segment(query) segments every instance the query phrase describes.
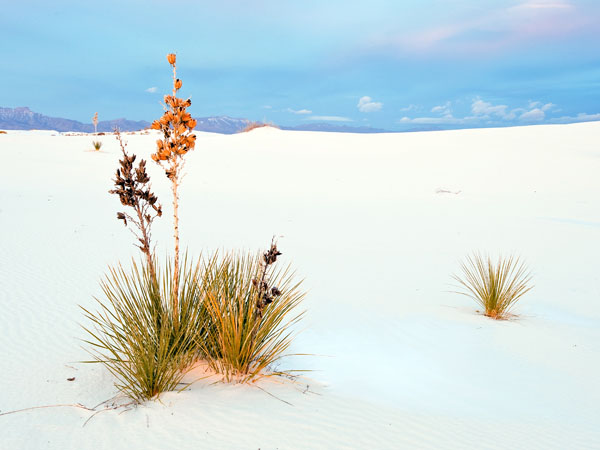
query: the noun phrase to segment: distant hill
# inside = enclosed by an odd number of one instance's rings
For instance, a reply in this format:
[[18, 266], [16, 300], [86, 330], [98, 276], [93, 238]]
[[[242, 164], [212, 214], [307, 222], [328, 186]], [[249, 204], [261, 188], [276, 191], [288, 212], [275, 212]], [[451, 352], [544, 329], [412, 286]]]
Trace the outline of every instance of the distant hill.
[[[31, 111], [28, 107], [8, 108], [0, 108], [0, 129], [13, 130], [55, 130], [61, 132], [83, 132], [90, 133], [94, 131], [93, 125], [69, 119], [52, 117]], [[196, 118], [197, 122], [196, 130], [201, 131], [225, 134], [232, 134], [242, 131], [252, 121], [247, 119], [224, 116]], [[286, 130], [309, 131], [368, 133], [380, 133], [389, 131], [364, 126], [354, 127], [345, 125], [322, 123], [310, 123], [294, 126], [283, 126], [279, 128]], [[135, 131], [147, 128], [152, 124], [146, 121], [133, 121], [123, 118], [106, 121], [100, 121], [97, 128], [98, 132], [110, 132], [117, 128], [123, 131]]]
[[224, 134], [233, 134], [242, 131], [251, 121], [247, 119], [233, 118], [226, 116], [219, 116], [215, 117], [210, 117], [196, 118], [197, 124], [195, 130], [199, 131], [212, 132]]
[[[248, 119], [234, 118], [226, 116], [213, 117], [197, 118], [197, 122], [196, 130], [201, 131], [213, 132], [227, 134], [233, 134], [242, 131], [249, 124], [254, 122]], [[354, 127], [342, 125], [323, 123], [309, 123], [295, 126], [283, 126], [273, 125], [283, 130], [304, 131], [344, 132], [361, 133], [380, 133], [389, 131], [364, 126]]]
[[[39, 129], [40, 130], [55, 130], [60, 132], [73, 131], [90, 133], [94, 131], [93, 125], [73, 120], [46, 116], [32, 111], [28, 107], [8, 108], [4, 108], [0, 107], [0, 129], [23, 130]], [[122, 118], [108, 121], [100, 121], [97, 128], [99, 132], [108, 132], [112, 131], [117, 127], [123, 131], [134, 131], [149, 127], [150, 123], [143, 121], [133, 121]]]

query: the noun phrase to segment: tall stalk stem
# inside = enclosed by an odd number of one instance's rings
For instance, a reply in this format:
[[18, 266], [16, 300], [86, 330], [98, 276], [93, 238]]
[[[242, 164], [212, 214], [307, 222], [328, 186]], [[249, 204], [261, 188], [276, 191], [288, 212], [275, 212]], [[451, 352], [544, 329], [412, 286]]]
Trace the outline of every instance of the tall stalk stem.
[[173, 322], [175, 326], [178, 326], [179, 318], [179, 307], [178, 303], [179, 283], [179, 238], [178, 215], [178, 183], [175, 178], [172, 183], [174, 220], [174, 247], [175, 245], [173, 280]]
[[[173, 299], [173, 323], [175, 327], [178, 327], [179, 321], [179, 306], [178, 302], [179, 292], [179, 238], [178, 215], [178, 194], [179, 172], [178, 158], [173, 158], [171, 162], [172, 178], [171, 177], [173, 197], [173, 211], [174, 217], [173, 221], [174, 225], [174, 258], [173, 283], [173, 291], [172, 295]], [[176, 96], [176, 64], [173, 64], [173, 88], [172, 95], [174, 99]], [[174, 130], [176, 142], [178, 139], [178, 132], [177, 129]]]

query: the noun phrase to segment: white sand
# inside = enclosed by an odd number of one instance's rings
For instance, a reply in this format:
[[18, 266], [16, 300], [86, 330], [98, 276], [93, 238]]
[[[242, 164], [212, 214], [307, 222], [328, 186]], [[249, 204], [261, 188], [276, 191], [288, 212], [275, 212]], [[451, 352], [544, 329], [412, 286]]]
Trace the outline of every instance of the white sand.
[[[600, 448], [600, 122], [568, 125], [403, 134], [363, 135], [283, 131], [267, 128], [232, 136], [199, 133], [196, 150], [188, 155], [181, 204], [181, 238], [192, 254], [219, 248], [264, 249], [273, 234], [282, 235], [278, 245], [306, 282], [304, 330], [290, 350], [320, 355], [286, 360], [282, 367], [316, 370], [300, 385], [264, 382], [260, 386], [293, 406], [252, 387], [198, 382], [188, 391], [126, 411], [103, 411], [82, 427], [91, 412], [71, 407], [40, 409], [0, 417], [0, 449], [228, 449], [557, 448]], [[108, 265], [137, 256], [130, 234], [115, 217], [122, 205], [108, 192], [120, 152], [114, 136], [102, 136], [102, 153], [91, 152], [93, 136], [64, 136], [54, 132], [11, 132], [0, 137], [0, 300], [3, 309], [0, 318], [0, 413], [35, 406], [78, 403], [92, 407], [116, 394], [111, 376], [102, 366], [76, 363], [89, 357], [80, 346], [82, 316], [77, 305], [93, 306], [93, 296], [100, 294], [98, 281]], [[473, 250], [521, 254], [533, 271], [535, 287], [515, 308], [518, 319], [497, 322], [477, 314], [475, 302], [451, 292], [451, 274], [458, 271], [458, 261]], [[153, 162], [149, 169], [166, 214], [155, 223], [154, 236], [161, 254], [171, 249], [169, 183]], [[129, 150], [147, 159], [154, 148], [154, 136], [128, 135]]]

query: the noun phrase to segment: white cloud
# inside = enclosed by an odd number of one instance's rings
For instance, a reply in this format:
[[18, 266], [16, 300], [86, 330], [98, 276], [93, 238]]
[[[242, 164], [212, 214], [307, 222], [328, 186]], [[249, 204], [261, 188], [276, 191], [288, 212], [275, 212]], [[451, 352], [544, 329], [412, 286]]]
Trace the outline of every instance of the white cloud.
[[152, 93], [156, 93], [158, 89], [158, 88], [154, 86], [155, 87], [151, 87], [145, 90], [145, 92]]
[[[527, 123], [540, 122], [546, 120], [546, 112], [551, 110], [556, 111], [556, 105], [552, 103], [543, 104], [538, 101], [530, 101], [527, 108], [517, 108], [511, 109], [506, 105], [495, 105], [490, 102], [487, 102], [478, 97], [472, 101], [471, 108], [471, 115], [464, 117], [454, 117], [451, 110], [451, 102], [447, 102], [443, 105], [434, 106], [431, 110], [432, 113], [440, 114], [442, 116], [436, 117], [420, 117], [414, 118], [404, 117], [399, 120], [399, 123], [434, 124], [477, 125], [475, 124], [497, 125], [517, 120]], [[566, 117], [561, 120], [568, 122], [590, 120], [599, 120], [600, 117], [593, 115], [585, 115], [580, 114], [577, 118], [570, 118]]]
[[311, 116], [306, 119], [307, 120], [330, 121], [339, 122], [352, 122], [353, 120], [349, 118], [345, 117], [337, 116]]
[[527, 111], [523, 113], [519, 116], [519, 120], [526, 122], [532, 122], [541, 121], [545, 118], [545, 114], [544, 111], [538, 108], [534, 108], [529, 111]]
[[287, 112], [293, 113], [294, 114], [298, 114], [302, 115], [307, 114], [312, 114], [312, 111], [307, 109], [293, 110], [295, 109], [287, 108]]
[[263, 108], [266, 109], [272, 109], [272, 106], [270, 105], [264, 105]]
[[371, 97], [367, 96], [362, 96], [359, 100], [357, 107], [359, 111], [367, 113], [372, 112], [380, 111], [383, 105], [381, 102], [373, 102]]
[[473, 101], [471, 108], [473, 115], [484, 118], [488, 118], [494, 116], [502, 119], [509, 120], [514, 119], [516, 116], [515, 111], [507, 112], [508, 106], [506, 105], [493, 105], [478, 98]]

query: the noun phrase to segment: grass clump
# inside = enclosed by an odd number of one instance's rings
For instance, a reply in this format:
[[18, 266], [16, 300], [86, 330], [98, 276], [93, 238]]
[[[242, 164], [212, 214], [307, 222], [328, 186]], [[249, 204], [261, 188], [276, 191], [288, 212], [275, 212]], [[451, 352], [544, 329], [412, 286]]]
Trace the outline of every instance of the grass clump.
[[86, 318], [90, 320], [93, 326], [84, 328], [88, 334], [86, 342], [92, 346], [91, 352], [95, 362], [102, 362], [117, 379], [116, 387], [131, 398], [139, 402], [154, 398], [163, 392], [176, 390], [187, 369], [198, 356], [196, 333], [203, 333], [206, 321], [204, 311], [200, 304], [200, 290], [196, 281], [199, 276], [199, 265], [193, 267], [184, 259], [179, 282], [179, 308], [176, 327], [173, 321], [172, 300], [172, 265], [167, 263], [162, 274], [156, 265], [156, 273], [151, 274], [147, 264], [137, 265], [134, 260], [130, 271], [126, 271], [121, 265], [111, 269], [101, 284], [105, 300], [96, 299], [100, 307], [95, 313], [83, 308]]
[[266, 376], [279, 375], [284, 373], [268, 370], [284, 356], [292, 341], [292, 326], [300, 320], [304, 313], [295, 311], [305, 294], [299, 289], [301, 282], [295, 282], [289, 267], [270, 271], [279, 253], [274, 243], [268, 252], [261, 255], [231, 253], [218, 260], [215, 255], [206, 266], [201, 283], [201, 293], [208, 320], [205, 332], [198, 335], [198, 343], [210, 367], [224, 376], [225, 381], [250, 382]]
[[475, 252], [472, 256], [468, 256], [465, 261], [461, 263], [462, 276], [452, 275], [464, 290], [458, 293], [474, 299], [483, 309], [485, 315], [494, 319], [506, 319], [510, 314], [510, 310], [521, 297], [533, 288], [530, 284], [531, 276], [525, 264], [517, 257], [499, 257], [495, 263], [489, 255], [484, 256]]
[[102, 142], [98, 141], [92, 141], [93, 146], [96, 151], [99, 151], [102, 146]]

